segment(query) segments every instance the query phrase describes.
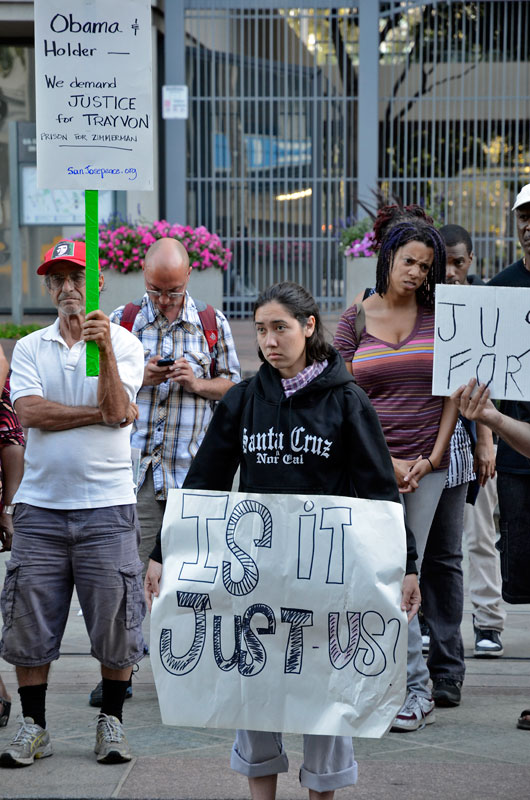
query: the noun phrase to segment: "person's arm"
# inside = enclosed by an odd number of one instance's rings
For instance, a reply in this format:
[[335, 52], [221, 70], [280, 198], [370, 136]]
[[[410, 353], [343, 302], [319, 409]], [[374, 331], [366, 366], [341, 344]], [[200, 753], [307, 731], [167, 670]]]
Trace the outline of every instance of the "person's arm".
[[[159, 597], [160, 584], [163, 566], [161, 561], [155, 560], [151, 555], [149, 559], [148, 566], [144, 581], [144, 595], [148, 611], [151, 613], [153, 597]], [[157, 541], [160, 536], [160, 531], [157, 535]]]
[[102, 423], [103, 419], [101, 412], [98, 407], [80, 406], [67, 406], [36, 395], [31, 395], [18, 398], [14, 404], [16, 412], [21, 424], [25, 428], [36, 428], [49, 431], [60, 431], [95, 424]]
[[69, 406], [45, 398], [41, 374], [39, 370], [39, 360], [38, 351], [30, 335], [18, 341], [15, 346], [11, 362], [12, 372], [10, 380], [11, 386], [11, 400], [15, 408], [20, 423], [23, 427], [51, 431], [61, 431], [102, 422], [102, 415], [97, 406]]
[[421, 596], [417, 574], [409, 573], [404, 576], [402, 587], [402, 594], [401, 609], [407, 613], [407, 619], [410, 622], [417, 612], [418, 613], [421, 602]]
[[180, 385], [189, 393], [196, 394], [208, 400], [218, 401], [235, 385], [233, 381], [223, 377], [217, 377], [209, 379], [195, 377], [191, 364], [184, 358], [179, 358], [171, 368], [167, 377]]
[[443, 408], [437, 436], [431, 453], [421, 454], [422, 458], [416, 461], [404, 479], [406, 483], [414, 481], [418, 481], [427, 474], [438, 468], [448, 447], [458, 419], [458, 411], [454, 404], [449, 397], [445, 397], [443, 403]]
[[480, 486], [485, 486], [488, 479], [495, 477], [496, 458], [492, 432], [485, 424], [477, 423], [476, 427], [477, 439], [474, 454], [474, 470], [477, 474], [478, 479]]
[[7, 377], [9, 373], [9, 364], [2, 347], [0, 344], [0, 394], [4, 387]]
[[511, 447], [526, 456], [530, 458], [530, 424], [526, 421], [514, 419], [500, 412], [490, 400], [490, 390], [483, 384], [478, 385], [474, 377], [467, 385], [459, 387], [451, 396], [451, 400], [456, 404], [462, 415], [469, 419], [473, 419], [485, 425], [500, 437]]
[[2, 477], [2, 510], [0, 513], [0, 553], [11, 550], [13, 532], [13, 520], [12, 515], [5, 512], [4, 508], [12, 504], [13, 499], [23, 476], [24, 468], [24, 446], [20, 444], [7, 444], [0, 448], [0, 457]]
[[333, 346], [340, 354], [344, 360], [348, 370], [352, 375], [352, 362], [358, 343], [355, 330], [356, 310], [356, 306], [352, 306], [343, 313], [339, 321], [333, 342]]
[[236, 384], [241, 381], [241, 372], [232, 333], [227, 319], [220, 311], [216, 310], [216, 320], [218, 335], [218, 340], [216, 345], [215, 374], [213, 378], [201, 378], [194, 375], [193, 368], [189, 361], [185, 358], [178, 359], [170, 370], [169, 378], [180, 384], [186, 391], [200, 396], [207, 400], [218, 401]]
[[99, 351], [99, 370], [97, 394], [98, 407], [101, 412], [103, 422], [108, 425], [119, 424], [126, 418], [130, 400], [121, 380], [112, 344], [110, 327], [111, 323], [109, 318], [99, 309], [88, 313], [82, 327], [83, 338], [85, 342], [95, 341]]

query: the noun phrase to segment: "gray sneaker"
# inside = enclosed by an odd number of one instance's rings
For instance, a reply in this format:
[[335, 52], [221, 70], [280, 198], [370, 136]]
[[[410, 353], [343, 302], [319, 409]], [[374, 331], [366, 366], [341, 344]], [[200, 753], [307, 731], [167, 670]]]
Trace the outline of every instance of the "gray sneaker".
[[0, 753], [0, 767], [15, 767], [28, 766], [34, 763], [34, 759], [44, 758], [52, 755], [53, 751], [48, 731], [35, 723], [31, 717], [22, 718], [20, 727], [9, 746]]
[[122, 723], [114, 716], [110, 716], [105, 714], [100, 714], [97, 723], [95, 751], [98, 762], [107, 764], [127, 762], [131, 760], [132, 756], [130, 752], [127, 740], [123, 731]]

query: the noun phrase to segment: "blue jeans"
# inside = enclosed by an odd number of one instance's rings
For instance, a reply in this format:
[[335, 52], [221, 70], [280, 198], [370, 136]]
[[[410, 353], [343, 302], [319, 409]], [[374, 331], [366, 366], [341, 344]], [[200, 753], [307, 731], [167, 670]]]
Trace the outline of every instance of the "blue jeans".
[[463, 612], [462, 536], [463, 532], [464, 509], [468, 483], [443, 490], [432, 522], [421, 565], [421, 576], [420, 581], [423, 615], [430, 629], [430, 646], [427, 664], [431, 678], [442, 677], [463, 681], [465, 672], [463, 641], [460, 630]]

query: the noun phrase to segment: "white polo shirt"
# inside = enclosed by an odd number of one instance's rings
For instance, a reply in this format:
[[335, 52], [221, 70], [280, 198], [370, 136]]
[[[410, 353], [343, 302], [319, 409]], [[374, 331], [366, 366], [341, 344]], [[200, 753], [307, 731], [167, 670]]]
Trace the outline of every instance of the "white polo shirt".
[[[96, 508], [135, 503], [131, 461], [130, 438], [131, 428], [96, 424], [60, 431], [48, 431], [32, 428], [28, 431], [24, 476], [13, 502], [22, 502], [38, 507], [64, 509]], [[86, 377], [85, 354], [86, 344], [79, 341], [69, 349], [59, 331], [59, 318], [53, 325], [30, 334], [17, 342], [12, 356], [11, 397], [13, 404], [21, 397], [37, 396], [69, 406], [84, 406], [97, 407], [97, 393], [98, 377]], [[134, 401], [143, 379], [144, 363], [143, 349], [138, 339], [122, 327], [111, 323], [111, 338], [121, 380], [130, 400]]]

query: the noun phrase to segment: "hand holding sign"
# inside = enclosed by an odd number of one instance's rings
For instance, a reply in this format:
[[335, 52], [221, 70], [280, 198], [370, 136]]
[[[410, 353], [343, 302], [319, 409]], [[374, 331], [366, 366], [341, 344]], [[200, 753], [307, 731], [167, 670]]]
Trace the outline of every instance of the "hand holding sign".
[[476, 378], [471, 378], [467, 385], [460, 386], [450, 397], [455, 402], [458, 407], [459, 411], [465, 418], [479, 422], [489, 426], [494, 427], [502, 415], [500, 413], [490, 399], [490, 389], [484, 384], [477, 384]]

